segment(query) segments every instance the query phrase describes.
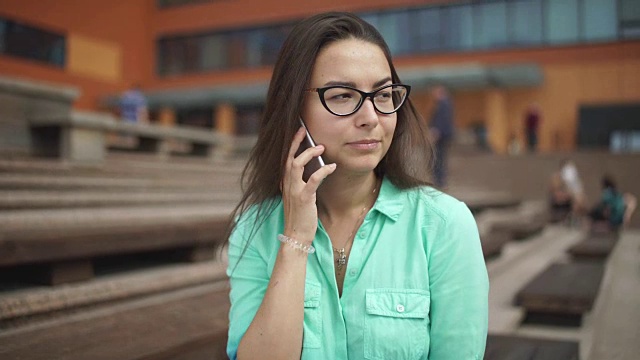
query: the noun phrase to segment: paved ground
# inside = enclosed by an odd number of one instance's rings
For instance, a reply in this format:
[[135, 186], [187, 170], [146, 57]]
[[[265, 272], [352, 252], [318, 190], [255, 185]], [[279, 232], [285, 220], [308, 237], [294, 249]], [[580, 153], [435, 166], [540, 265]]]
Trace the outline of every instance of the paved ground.
[[610, 256], [598, 298], [592, 312], [584, 316], [582, 327], [574, 328], [520, 324], [524, 314], [522, 309], [513, 305], [513, 297], [527, 282], [541, 272], [552, 262], [570, 261], [564, 251], [580, 240], [582, 234], [581, 230], [556, 225], [547, 227], [543, 233], [533, 238], [520, 242], [511, 242], [506, 245], [501, 256], [488, 261], [487, 265], [491, 282], [489, 332], [493, 334], [506, 334], [563, 340], [580, 341], [580, 359], [587, 360], [639, 359], [640, 349], [640, 230], [631, 230], [624, 233], [615, 250]]

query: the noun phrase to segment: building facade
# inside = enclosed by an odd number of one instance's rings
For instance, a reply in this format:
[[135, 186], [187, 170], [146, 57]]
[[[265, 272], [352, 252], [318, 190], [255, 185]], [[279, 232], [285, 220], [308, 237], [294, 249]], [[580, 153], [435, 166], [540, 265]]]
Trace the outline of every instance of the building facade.
[[[273, 63], [282, 43], [293, 25], [298, 21], [317, 12], [336, 10], [354, 12], [378, 28], [390, 46], [402, 80], [414, 87], [412, 98], [425, 118], [429, 118], [431, 107], [429, 88], [435, 84], [442, 84], [450, 88], [453, 95], [456, 126], [461, 129], [485, 128], [490, 146], [497, 152], [505, 152], [516, 138], [524, 143], [524, 118], [528, 106], [536, 103], [542, 113], [538, 147], [543, 151], [568, 150], [588, 144], [589, 132], [597, 131], [597, 127], [586, 127], [581, 118], [594, 107], [633, 108], [640, 103], [640, 2], [636, 0], [497, 0], [475, 1], [357, 0], [349, 1], [167, 0], [72, 1], [5, 0], [0, 3], [0, 75], [14, 76], [76, 86], [83, 92], [75, 107], [104, 111], [122, 91], [134, 84], [141, 84], [157, 122], [183, 123], [214, 128], [222, 132], [242, 135], [255, 134]], [[640, 125], [625, 112], [616, 112], [628, 115], [614, 121], [621, 130], [640, 129]]]

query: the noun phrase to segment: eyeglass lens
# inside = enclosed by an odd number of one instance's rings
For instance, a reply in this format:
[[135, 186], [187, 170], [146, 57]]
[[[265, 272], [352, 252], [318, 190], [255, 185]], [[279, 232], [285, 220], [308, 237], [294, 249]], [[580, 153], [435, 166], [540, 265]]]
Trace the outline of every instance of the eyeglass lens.
[[[340, 87], [334, 87], [326, 90], [324, 94], [324, 100], [328, 109], [335, 114], [342, 115], [353, 113], [361, 104], [363, 96], [358, 92], [352, 89]], [[392, 86], [383, 88], [376, 92], [373, 97], [374, 106], [379, 112], [386, 113], [392, 113], [399, 109], [405, 100], [407, 91], [405, 87], [401, 86]]]

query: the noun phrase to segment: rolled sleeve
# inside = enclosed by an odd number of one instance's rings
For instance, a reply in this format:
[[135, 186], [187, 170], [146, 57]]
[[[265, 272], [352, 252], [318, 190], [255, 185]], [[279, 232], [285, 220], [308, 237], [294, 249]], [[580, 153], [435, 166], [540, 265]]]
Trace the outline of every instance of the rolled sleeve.
[[457, 202], [445, 218], [443, 226], [432, 246], [429, 262], [431, 300], [430, 317], [430, 336], [431, 342], [429, 360], [451, 360], [482, 359], [485, 351], [488, 323], [488, 302], [489, 282], [476, 223], [474, 217], [464, 203]]

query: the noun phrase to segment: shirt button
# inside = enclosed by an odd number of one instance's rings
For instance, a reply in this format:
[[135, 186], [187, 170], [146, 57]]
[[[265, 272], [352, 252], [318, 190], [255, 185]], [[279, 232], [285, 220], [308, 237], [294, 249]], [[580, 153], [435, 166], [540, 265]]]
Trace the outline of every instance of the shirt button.
[[359, 236], [361, 239], [366, 237], [367, 233], [366, 235], [366, 232], [361, 232], [359, 235]]
[[357, 271], [353, 269], [352, 270], [351, 269], [349, 273], [351, 276], [355, 276], [357, 272]]
[[396, 307], [397, 312], [399, 313], [403, 313], [405, 311], [405, 307], [401, 304], [398, 304]]

